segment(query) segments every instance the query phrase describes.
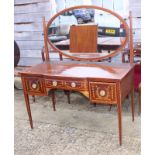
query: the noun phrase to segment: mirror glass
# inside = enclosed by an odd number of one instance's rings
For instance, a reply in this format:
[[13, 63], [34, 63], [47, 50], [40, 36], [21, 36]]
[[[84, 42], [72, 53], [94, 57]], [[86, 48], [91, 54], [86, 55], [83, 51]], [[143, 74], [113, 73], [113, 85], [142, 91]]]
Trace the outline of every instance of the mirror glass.
[[68, 10], [64, 12], [59, 14], [50, 24], [49, 22], [48, 31], [48, 41], [58, 49], [63, 53], [61, 54], [82, 58], [94, 58], [107, 56], [112, 53], [116, 52], [122, 45], [126, 40], [126, 30], [123, 23], [121, 23], [120, 19], [108, 12], [94, 8], [93, 7], [91, 8], [79, 8]]

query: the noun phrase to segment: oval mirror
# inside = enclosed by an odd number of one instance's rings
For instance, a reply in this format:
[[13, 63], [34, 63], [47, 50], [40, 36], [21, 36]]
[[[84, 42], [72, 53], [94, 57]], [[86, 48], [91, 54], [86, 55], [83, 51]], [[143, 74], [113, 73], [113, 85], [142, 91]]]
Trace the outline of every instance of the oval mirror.
[[82, 5], [82, 6], [71, 7], [63, 10], [59, 12], [51, 18], [47, 24], [46, 32], [48, 36], [47, 40], [51, 47], [62, 55], [63, 55], [75, 60], [99, 60], [106, 59], [115, 55], [119, 52], [124, 48], [128, 41], [128, 31], [129, 29], [127, 24], [123, 18], [114, 12], [110, 10], [101, 7], [95, 6]]

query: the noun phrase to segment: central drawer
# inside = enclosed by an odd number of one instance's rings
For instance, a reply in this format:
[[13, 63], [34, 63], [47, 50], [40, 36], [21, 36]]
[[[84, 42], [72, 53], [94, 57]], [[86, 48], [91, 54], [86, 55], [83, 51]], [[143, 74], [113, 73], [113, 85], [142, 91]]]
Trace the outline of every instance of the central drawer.
[[64, 87], [63, 80], [51, 79], [46, 79], [45, 82], [45, 84], [47, 88], [52, 88], [50, 87], [55, 88], [63, 88]]
[[70, 79], [72, 80], [65, 80], [64, 82], [65, 88], [75, 90], [85, 90], [87, 87], [87, 82], [82, 80], [74, 80]]
[[72, 79], [61, 79], [63, 80], [59, 79], [46, 79], [45, 82], [46, 87], [49, 88], [56, 88], [60, 89], [75, 90], [86, 90], [87, 88], [87, 81], [82, 79], [74, 79], [76, 80]]
[[112, 83], [100, 82], [89, 82], [89, 92], [91, 101], [101, 103], [113, 104], [117, 103], [117, 101], [116, 86], [117, 86], [116, 83]]

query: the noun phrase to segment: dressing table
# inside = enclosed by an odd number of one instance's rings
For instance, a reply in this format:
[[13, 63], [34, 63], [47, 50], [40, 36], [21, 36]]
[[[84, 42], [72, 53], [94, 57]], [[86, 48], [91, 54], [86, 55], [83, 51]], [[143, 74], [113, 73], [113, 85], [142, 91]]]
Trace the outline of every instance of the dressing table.
[[[134, 63], [121, 64], [117, 64], [100, 62], [99, 61], [112, 57], [120, 52], [125, 46], [129, 41], [129, 37], [133, 37], [129, 33], [129, 28], [127, 24], [122, 17], [115, 13], [110, 10], [101, 7], [95, 6], [89, 6], [83, 5], [69, 8], [61, 11], [52, 17], [46, 25], [45, 18], [43, 23], [44, 33], [45, 53], [44, 51], [45, 62], [42, 63], [24, 70], [25, 71], [20, 72], [27, 111], [31, 128], [33, 128], [33, 124], [31, 110], [30, 108], [29, 95], [51, 96], [53, 104], [53, 110], [56, 110], [55, 94], [54, 93], [56, 89], [60, 89], [70, 91], [75, 91], [79, 92], [88, 98], [90, 102], [94, 102], [98, 104], [104, 104], [117, 105], [118, 113], [118, 123], [119, 143], [121, 146], [122, 142], [122, 105], [124, 100], [128, 94], [131, 94], [132, 121], [134, 121]], [[109, 54], [99, 53], [83, 53], [78, 52], [76, 53], [66, 52], [59, 49], [52, 43], [48, 37], [48, 30], [50, 26], [54, 19], [65, 12], [70, 11], [74, 9], [86, 9], [89, 8], [97, 9], [104, 12], [108, 13], [112, 15], [123, 23], [126, 31], [126, 35], [121, 42], [121, 44], [116, 50]], [[65, 62], [61, 61], [49, 61], [49, 45], [53, 49], [65, 56], [76, 61], [69, 61]]]

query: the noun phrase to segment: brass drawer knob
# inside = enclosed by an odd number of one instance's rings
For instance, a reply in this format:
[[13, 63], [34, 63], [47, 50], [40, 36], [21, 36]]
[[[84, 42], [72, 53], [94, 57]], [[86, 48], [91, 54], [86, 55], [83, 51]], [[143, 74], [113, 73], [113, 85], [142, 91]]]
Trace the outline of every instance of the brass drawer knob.
[[57, 86], [57, 81], [53, 81], [52, 84], [53, 86]]
[[71, 87], [76, 87], [76, 83], [74, 82], [72, 82], [71, 85]]
[[31, 87], [34, 89], [38, 88], [37, 87], [37, 83], [32, 83]]
[[100, 90], [99, 95], [103, 97], [107, 94], [106, 93], [105, 90]]

